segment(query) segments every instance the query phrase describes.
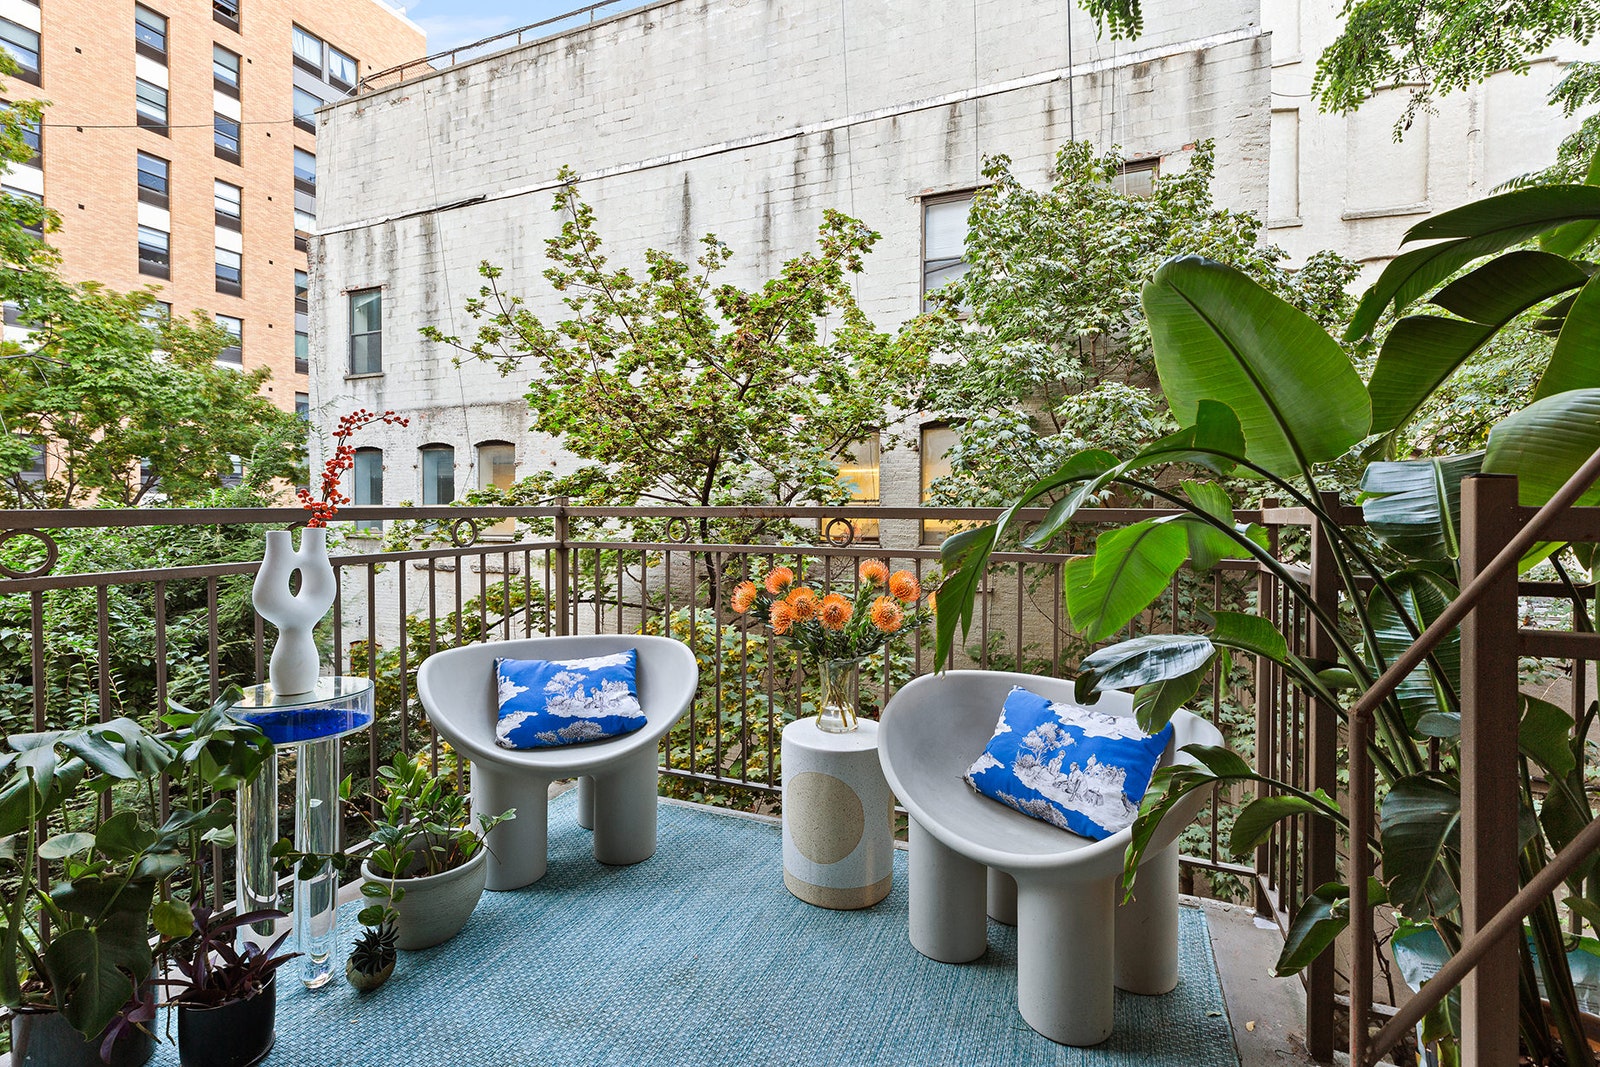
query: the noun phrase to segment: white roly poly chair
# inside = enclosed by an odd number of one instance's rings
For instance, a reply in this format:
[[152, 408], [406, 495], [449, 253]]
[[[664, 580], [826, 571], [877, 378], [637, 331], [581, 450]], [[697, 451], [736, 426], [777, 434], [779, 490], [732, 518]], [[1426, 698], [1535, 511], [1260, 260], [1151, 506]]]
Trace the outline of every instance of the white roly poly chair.
[[[1097, 842], [1069, 833], [976, 793], [962, 777], [989, 742], [1008, 692], [1019, 685], [1050, 700], [1076, 704], [1071, 681], [1000, 671], [950, 671], [916, 678], [893, 695], [880, 718], [879, 755], [890, 789], [909, 813], [910, 939], [920, 954], [945, 963], [966, 963], [982, 957], [987, 947], [986, 914], [1018, 927], [1017, 1003], [1024, 1020], [1039, 1033], [1061, 1044], [1090, 1047], [1107, 1039], [1113, 1030], [1114, 988], [1142, 994], [1168, 993], [1177, 985], [1177, 836], [1208, 800], [1209, 790], [1197, 790], [1162, 820], [1143, 857], [1132, 902], [1121, 903], [1121, 876], [1131, 828]], [[1175, 735], [1160, 764], [1194, 760], [1176, 750], [1190, 743], [1221, 745], [1222, 735], [1211, 723], [1182, 710], [1173, 717]], [[1131, 717], [1132, 697], [1115, 692], [1100, 695], [1095, 711]]]
[[[556, 780], [578, 777], [578, 822], [593, 831], [593, 853], [598, 862], [613, 865], [637, 864], [655, 854], [657, 835], [658, 742], [688, 708], [697, 688], [698, 666], [691, 650], [679, 640], [640, 635], [580, 635], [478, 643], [433, 653], [419, 667], [416, 688], [434, 730], [470, 763], [473, 813], [497, 814], [515, 807], [516, 817], [500, 824], [489, 834], [488, 890], [514, 890], [539, 880], [547, 871], [548, 788]], [[524, 750], [505, 749], [494, 743], [499, 701], [494, 659], [574, 660], [612, 654], [637, 649], [637, 690], [647, 725], [629, 734], [593, 742]]]

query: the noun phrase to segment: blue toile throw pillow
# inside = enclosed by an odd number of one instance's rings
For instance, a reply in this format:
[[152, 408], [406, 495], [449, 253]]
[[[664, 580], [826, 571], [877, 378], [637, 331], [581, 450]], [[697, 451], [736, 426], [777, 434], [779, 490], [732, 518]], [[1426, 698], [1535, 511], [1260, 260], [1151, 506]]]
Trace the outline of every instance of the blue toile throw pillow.
[[1101, 840], [1131, 825], [1156, 767], [1174, 732], [1170, 723], [1154, 736], [1143, 733], [1132, 718], [1113, 715], [1065, 702], [1053, 702], [1020, 686], [1013, 688], [1004, 704], [994, 735], [964, 778], [976, 791], [1028, 815], [1087, 838]]
[[630, 649], [620, 653], [570, 661], [496, 659], [499, 709], [495, 740], [501, 748], [520, 749], [556, 746], [597, 740], [629, 733], [646, 725], [647, 717], [640, 707], [636, 685], [637, 651]]

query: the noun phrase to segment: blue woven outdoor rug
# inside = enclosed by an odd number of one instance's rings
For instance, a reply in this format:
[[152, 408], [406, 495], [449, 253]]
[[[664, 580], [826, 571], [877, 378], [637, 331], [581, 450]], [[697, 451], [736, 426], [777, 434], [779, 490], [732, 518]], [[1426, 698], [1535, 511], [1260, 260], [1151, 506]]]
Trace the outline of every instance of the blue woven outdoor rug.
[[[906, 855], [896, 851], [894, 889], [884, 902], [860, 912], [832, 912], [797, 901], [783, 887], [780, 829], [769, 823], [663, 802], [657, 855], [633, 867], [604, 867], [593, 861], [589, 833], [576, 826], [571, 792], [551, 804], [549, 874], [527, 890], [486, 894], [463, 932], [445, 945], [402, 955], [393, 976], [382, 989], [362, 997], [341, 980], [317, 993], [305, 992], [287, 966], [278, 1006], [277, 1043], [267, 1067], [590, 1067], [596, 1065], [727, 1067], [1020, 1067], [1024, 1065], [1165, 1065], [1238, 1067], [1203, 912], [1181, 908], [1179, 987], [1164, 998], [1117, 994], [1115, 1034], [1093, 1050], [1060, 1047], [1028, 1029], [1015, 1007], [1016, 931], [991, 922], [988, 955], [971, 965], [944, 965], [921, 957], [907, 941]], [[349, 909], [342, 913], [340, 940], [348, 945], [357, 928]], [[177, 1064], [175, 1048], [160, 1050], [156, 1064]]]

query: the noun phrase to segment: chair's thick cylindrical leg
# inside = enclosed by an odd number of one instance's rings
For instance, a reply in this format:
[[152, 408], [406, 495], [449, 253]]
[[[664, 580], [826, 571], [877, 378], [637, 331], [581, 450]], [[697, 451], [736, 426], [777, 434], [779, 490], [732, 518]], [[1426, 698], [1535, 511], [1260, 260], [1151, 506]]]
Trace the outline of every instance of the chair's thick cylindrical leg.
[[576, 819], [579, 826], [585, 829], [594, 830], [594, 780], [592, 776], [581, 776], [577, 778]]
[[656, 748], [651, 747], [593, 777], [593, 852], [599, 862], [612, 865], [630, 865], [647, 859], [655, 853], [657, 841], [657, 791], [658, 769]]
[[986, 867], [944, 846], [913, 819], [909, 819], [909, 935], [913, 946], [923, 955], [945, 963], [963, 963], [978, 959], [986, 952]]
[[1173, 990], [1178, 980], [1178, 847], [1176, 843], [1158, 853], [1145, 856], [1139, 868], [1133, 900], [1117, 905], [1115, 924], [1116, 952], [1116, 987], [1130, 992], [1149, 995], [1165, 994]]
[[1114, 1007], [1113, 967], [1115, 910], [1114, 879], [1069, 883], [1033, 878], [1018, 879], [1018, 1007], [1025, 1021], [1040, 1034], [1060, 1044], [1090, 1047], [1107, 1039], [1112, 1032]]
[[543, 877], [547, 868], [548, 779], [533, 776], [525, 768], [501, 768], [485, 763], [474, 763], [472, 767], [472, 805], [475, 818], [478, 813], [496, 815], [515, 808], [515, 817], [500, 824], [489, 835], [486, 844], [490, 854], [487, 864], [486, 888], [493, 890], [512, 890], [528, 885]]
[[1005, 872], [992, 867], [988, 869], [987, 890], [987, 910], [988, 916], [1001, 924], [1014, 927], [1017, 923], [1017, 884], [1014, 878]]

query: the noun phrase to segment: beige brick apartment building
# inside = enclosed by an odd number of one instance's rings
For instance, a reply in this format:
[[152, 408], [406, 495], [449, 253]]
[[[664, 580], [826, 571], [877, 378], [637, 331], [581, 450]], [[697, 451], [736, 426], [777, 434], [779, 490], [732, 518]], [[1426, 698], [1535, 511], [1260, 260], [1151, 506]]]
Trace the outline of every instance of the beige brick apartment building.
[[180, 315], [202, 309], [240, 339], [223, 357], [240, 368], [270, 367], [270, 398], [283, 409], [307, 405], [306, 238], [316, 219], [316, 109], [351, 92], [361, 76], [425, 52], [423, 31], [377, 0], [0, 0], [0, 41], [20, 68], [5, 84], [6, 98], [48, 101], [34, 162], [0, 174], [5, 192], [39, 198], [62, 217], [52, 242], [62, 252], [64, 276], [126, 291], [153, 284], [163, 305]]

